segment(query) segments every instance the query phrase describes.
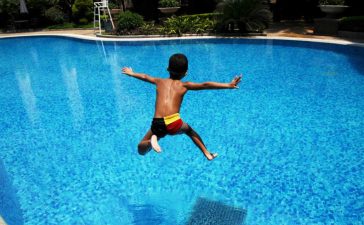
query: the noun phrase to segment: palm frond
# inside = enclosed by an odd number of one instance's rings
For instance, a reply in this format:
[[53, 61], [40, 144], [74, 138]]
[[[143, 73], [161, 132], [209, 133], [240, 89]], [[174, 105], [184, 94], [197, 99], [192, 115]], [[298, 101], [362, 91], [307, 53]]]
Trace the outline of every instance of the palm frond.
[[257, 31], [261, 31], [268, 27], [272, 20], [272, 15], [267, 4], [265, 0], [223, 0], [218, 3], [216, 11], [222, 15], [219, 18], [219, 22], [222, 27], [232, 24], [237, 25], [241, 32]]

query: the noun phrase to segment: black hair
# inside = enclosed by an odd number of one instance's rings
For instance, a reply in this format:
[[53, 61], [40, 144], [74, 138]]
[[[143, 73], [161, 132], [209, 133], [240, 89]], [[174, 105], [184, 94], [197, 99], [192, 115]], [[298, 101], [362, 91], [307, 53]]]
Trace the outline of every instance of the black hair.
[[188, 69], [188, 61], [187, 57], [183, 54], [179, 53], [175, 54], [174, 54], [170, 57], [169, 62], [168, 70], [170, 73], [170, 78], [175, 79], [182, 79], [183, 77], [186, 73]]

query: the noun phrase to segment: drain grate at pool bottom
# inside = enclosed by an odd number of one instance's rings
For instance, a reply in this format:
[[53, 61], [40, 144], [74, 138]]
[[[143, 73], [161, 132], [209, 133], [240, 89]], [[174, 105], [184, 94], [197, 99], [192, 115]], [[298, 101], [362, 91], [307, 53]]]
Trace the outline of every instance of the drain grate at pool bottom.
[[203, 198], [199, 198], [196, 203], [193, 209], [191, 216], [186, 224], [187, 225], [243, 225], [245, 218], [247, 213], [245, 209], [241, 209], [226, 205], [222, 203], [209, 200]]

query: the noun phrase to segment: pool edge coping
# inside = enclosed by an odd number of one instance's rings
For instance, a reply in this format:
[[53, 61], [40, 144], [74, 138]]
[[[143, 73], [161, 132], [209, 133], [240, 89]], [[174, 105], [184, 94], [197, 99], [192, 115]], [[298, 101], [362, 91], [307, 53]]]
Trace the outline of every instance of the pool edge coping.
[[135, 38], [115, 38], [90, 36], [75, 34], [46, 34], [24, 34], [8, 35], [0, 36], [0, 39], [14, 38], [19, 37], [28, 37], [47, 36], [76, 38], [84, 40], [98, 41], [113, 42], [140, 42], [145, 41], [182, 40], [192, 40], [197, 39], [195, 40], [214, 39], [253, 39], [274, 40], [278, 40], [297, 41], [308, 42], [325, 43], [343, 45], [350, 45], [360, 47], [364, 47], [364, 43], [345, 40], [331, 39], [307, 38], [293, 37], [271, 36], [256, 36], [242, 37], [244, 36], [238, 37], [234, 36], [230, 37], [220, 36], [198, 36], [176, 37], [157, 37]]

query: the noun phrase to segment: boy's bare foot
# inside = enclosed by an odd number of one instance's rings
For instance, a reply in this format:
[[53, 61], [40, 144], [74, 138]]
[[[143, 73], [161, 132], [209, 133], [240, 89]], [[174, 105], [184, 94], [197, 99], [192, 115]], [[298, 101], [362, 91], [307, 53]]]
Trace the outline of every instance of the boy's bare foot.
[[160, 153], [162, 150], [158, 143], [158, 139], [156, 135], [152, 135], [151, 140], [151, 145], [154, 150], [158, 153]]
[[210, 155], [206, 156], [209, 161], [210, 161], [217, 157], [219, 155], [216, 153], [210, 153]]

